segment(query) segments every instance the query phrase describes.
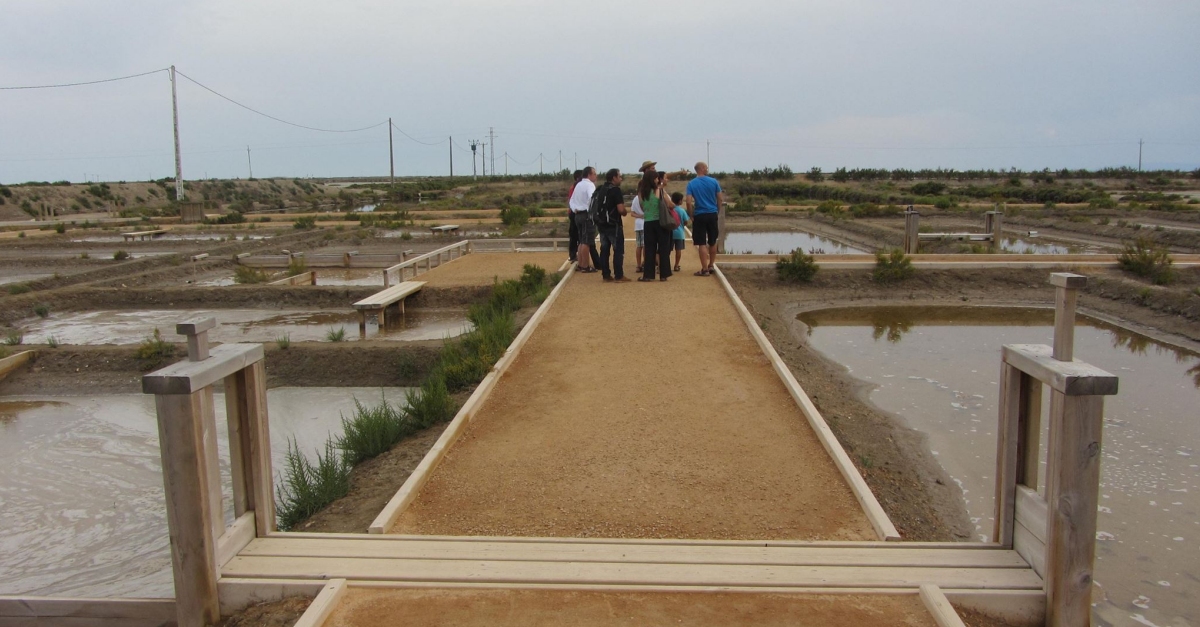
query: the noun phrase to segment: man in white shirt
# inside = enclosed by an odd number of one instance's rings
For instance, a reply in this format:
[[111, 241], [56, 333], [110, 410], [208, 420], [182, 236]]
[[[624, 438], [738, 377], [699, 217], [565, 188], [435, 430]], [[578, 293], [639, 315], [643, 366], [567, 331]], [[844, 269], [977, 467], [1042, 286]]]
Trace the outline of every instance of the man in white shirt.
[[577, 256], [580, 273], [593, 273], [598, 271], [599, 254], [595, 249], [596, 228], [588, 214], [588, 210], [592, 196], [596, 189], [597, 172], [594, 167], [588, 166], [584, 171], [584, 178], [577, 184], [569, 202], [572, 220], [576, 223], [579, 235], [579, 250]]

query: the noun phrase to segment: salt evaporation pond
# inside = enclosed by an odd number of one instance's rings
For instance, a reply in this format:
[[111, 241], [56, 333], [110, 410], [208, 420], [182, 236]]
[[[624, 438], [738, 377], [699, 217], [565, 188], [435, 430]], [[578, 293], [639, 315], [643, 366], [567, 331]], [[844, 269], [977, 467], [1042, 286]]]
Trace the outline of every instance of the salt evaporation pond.
[[[216, 342], [248, 342], [269, 343], [286, 336], [292, 341], [326, 341], [329, 331], [343, 330], [346, 342], [359, 339], [358, 314], [353, 311], [222, 309], [218, 310], [153, 310], [70, 312], [52, 313], [45, 319], [31, 319], [22, 324], [25, 344], [47, 343], [52, 336], [59, 344], [78, 345], [118, 344], [123, 345], [142, 343], [157, 328], [167, 341], [182, 341], [182, 337], [174, 334], [175, 323], [198, 317], [216, 317], [218, 326], [209, 332], [210, 340]], [[399, 341], [433, 340], [456, 336], [473, 328], [461, 310], [409, 309], [403, 317], [394, 312], [389, 316], [387, 328], [381, 333], [375, 318], [368, 317], [367, 339]]]
[[1004, 237], [1001, 244], [1002, 252], [1009, 253], [1050, 254], [1098, 254], [1104, 252], [1100, 247], [1091, 245], [1068, 243], [1051, 240], [1046, 240], [1035, 238]]
[[798, 248], [805, 252], [822, 251], [827, 254], [860, 254], [870, 252], [813, 233], [802, 231], [776, 231], [774, 232], [730, 232], [725, 238], [724, 244], [725, 250], [732, 254], [786, 254]]
[[[322, 268], [316, 270], [316, 285], [321, 286], [383, 286], [383, 268], [358, 268], [330, 269]], [[199, 282], [199, 286], [227, 286], [236, 284], [232, 275]]]
[[[0, 595], [99, 597], [173, 597], [171, 568], [154, 397], [150, 395], [109, 395], [90, 397], [0, 397], [0, 495]], [[393, 403], [403, 403], [405, 388], [276, 388], [267, 393], [273, 467], [278, 480], [290, 437], [310, 457], [333, 434], [341, 434], [341, 414], [352, 415], [355, 397], [365, 404], [377, 404], [382, 397]], [[227, 430], [218, 428], [227, 520], [231, 520]], [[215, 394], [216, 424], [225, 425], [224, 394]]]
[[[1106, 397], [1094, 614], [1099, 625], [1200, 625], [1200, 371], [1200, 356], [1080, 316], [1076, 330], [1075, 357], [1120, 376], [1120, 394]], [[848, 368], [852, 375], [876, 385], [869, 397], [874, 404], [903, 418], [909, 426], [928, 434], [931, 450], [949, 474], [960, 484], [979, 540], [990, 540], [992, 525], [1000, 346], [1015, 343], [1052, 344], [1052, 310], [948, 307], [880, 307], [837, 309], [801, 314], [813, 347]]]

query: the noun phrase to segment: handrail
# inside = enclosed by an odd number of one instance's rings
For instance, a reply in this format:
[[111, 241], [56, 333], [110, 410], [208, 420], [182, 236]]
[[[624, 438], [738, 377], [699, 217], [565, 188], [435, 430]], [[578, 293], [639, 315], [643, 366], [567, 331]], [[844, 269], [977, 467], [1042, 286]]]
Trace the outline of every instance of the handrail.
[[[442, 264], [442, 254], [448, 255], [448, 261], [455, 259], [454, 253], [458, 251], [458, 258], [471, 253], [471, 242], [467, 239], [418, 256], [387, 268], [383, 272], [384, 288], [405, 281], [405, 271], [411, 267], [413, 270], [412, 278], [419, 274], [419, 264], [424, 262], [426, 272]], [[438, 265], [433, 265], [432, 261], [436, 257]], [[391, 280], [394, 272], [397, 280]]]

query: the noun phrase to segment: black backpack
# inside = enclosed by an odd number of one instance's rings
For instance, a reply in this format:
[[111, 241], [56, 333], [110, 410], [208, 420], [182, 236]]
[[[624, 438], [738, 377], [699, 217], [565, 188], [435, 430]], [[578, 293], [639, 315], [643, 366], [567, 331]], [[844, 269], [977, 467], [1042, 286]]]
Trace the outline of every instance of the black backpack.
[[594, 192], [591, 198], [588, 210], [588, 215], [592, 222], [598, 227], [606, 227], [615, 225], [613, 219], [612, 212], [607, 205], [608, 193], [611, 187], [610, 183], [607, 182]]

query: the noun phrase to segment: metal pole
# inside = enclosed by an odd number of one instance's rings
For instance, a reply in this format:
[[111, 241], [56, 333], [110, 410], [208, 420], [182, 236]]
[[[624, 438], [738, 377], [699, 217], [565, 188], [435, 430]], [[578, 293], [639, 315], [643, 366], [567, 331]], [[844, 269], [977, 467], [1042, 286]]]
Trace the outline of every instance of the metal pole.
[[253, 181], [253, 175], [250, 146], [247, 146], [247, 153], [249, 172], [249, 179]]
[[494, 148], [495, 150], [494, 141], [495, 138], [494, 133], [494, 128], [489, 126], [489, 141], [492, 147], [491, 158], [491, 170], [494, 177], [495, 173], [495, 163]]
[[176, 83], [176, 74], [175, 65], [170, 66], [170, 75], [172, 95], [172, 104], [174, 136], [175, 166], [176, 200], [181, 202], [184, 198], [184, 192], [182, 179], [181, 156], [179, 134], [179, 128]]
[[449, 141], [450, 163], [450, 177], [453, 178], [453, 141], [452, 136], [449, 136]]
[[502, 156], [504, 157], [505, 165], [505, 176], [508, 176], [508, 156], [507, 152]]
[[1143, 140], [1139, 138], [1139, 150], [1138, 171], [1141, 172], [1142, 170], [1142, 152]]
[[392, 123], [392, 119], [390, 116], [388, 121], [389, 141], [389, 149], [390, 171], [390, 186], [394, 187], [394, 151], [393, 142]]

